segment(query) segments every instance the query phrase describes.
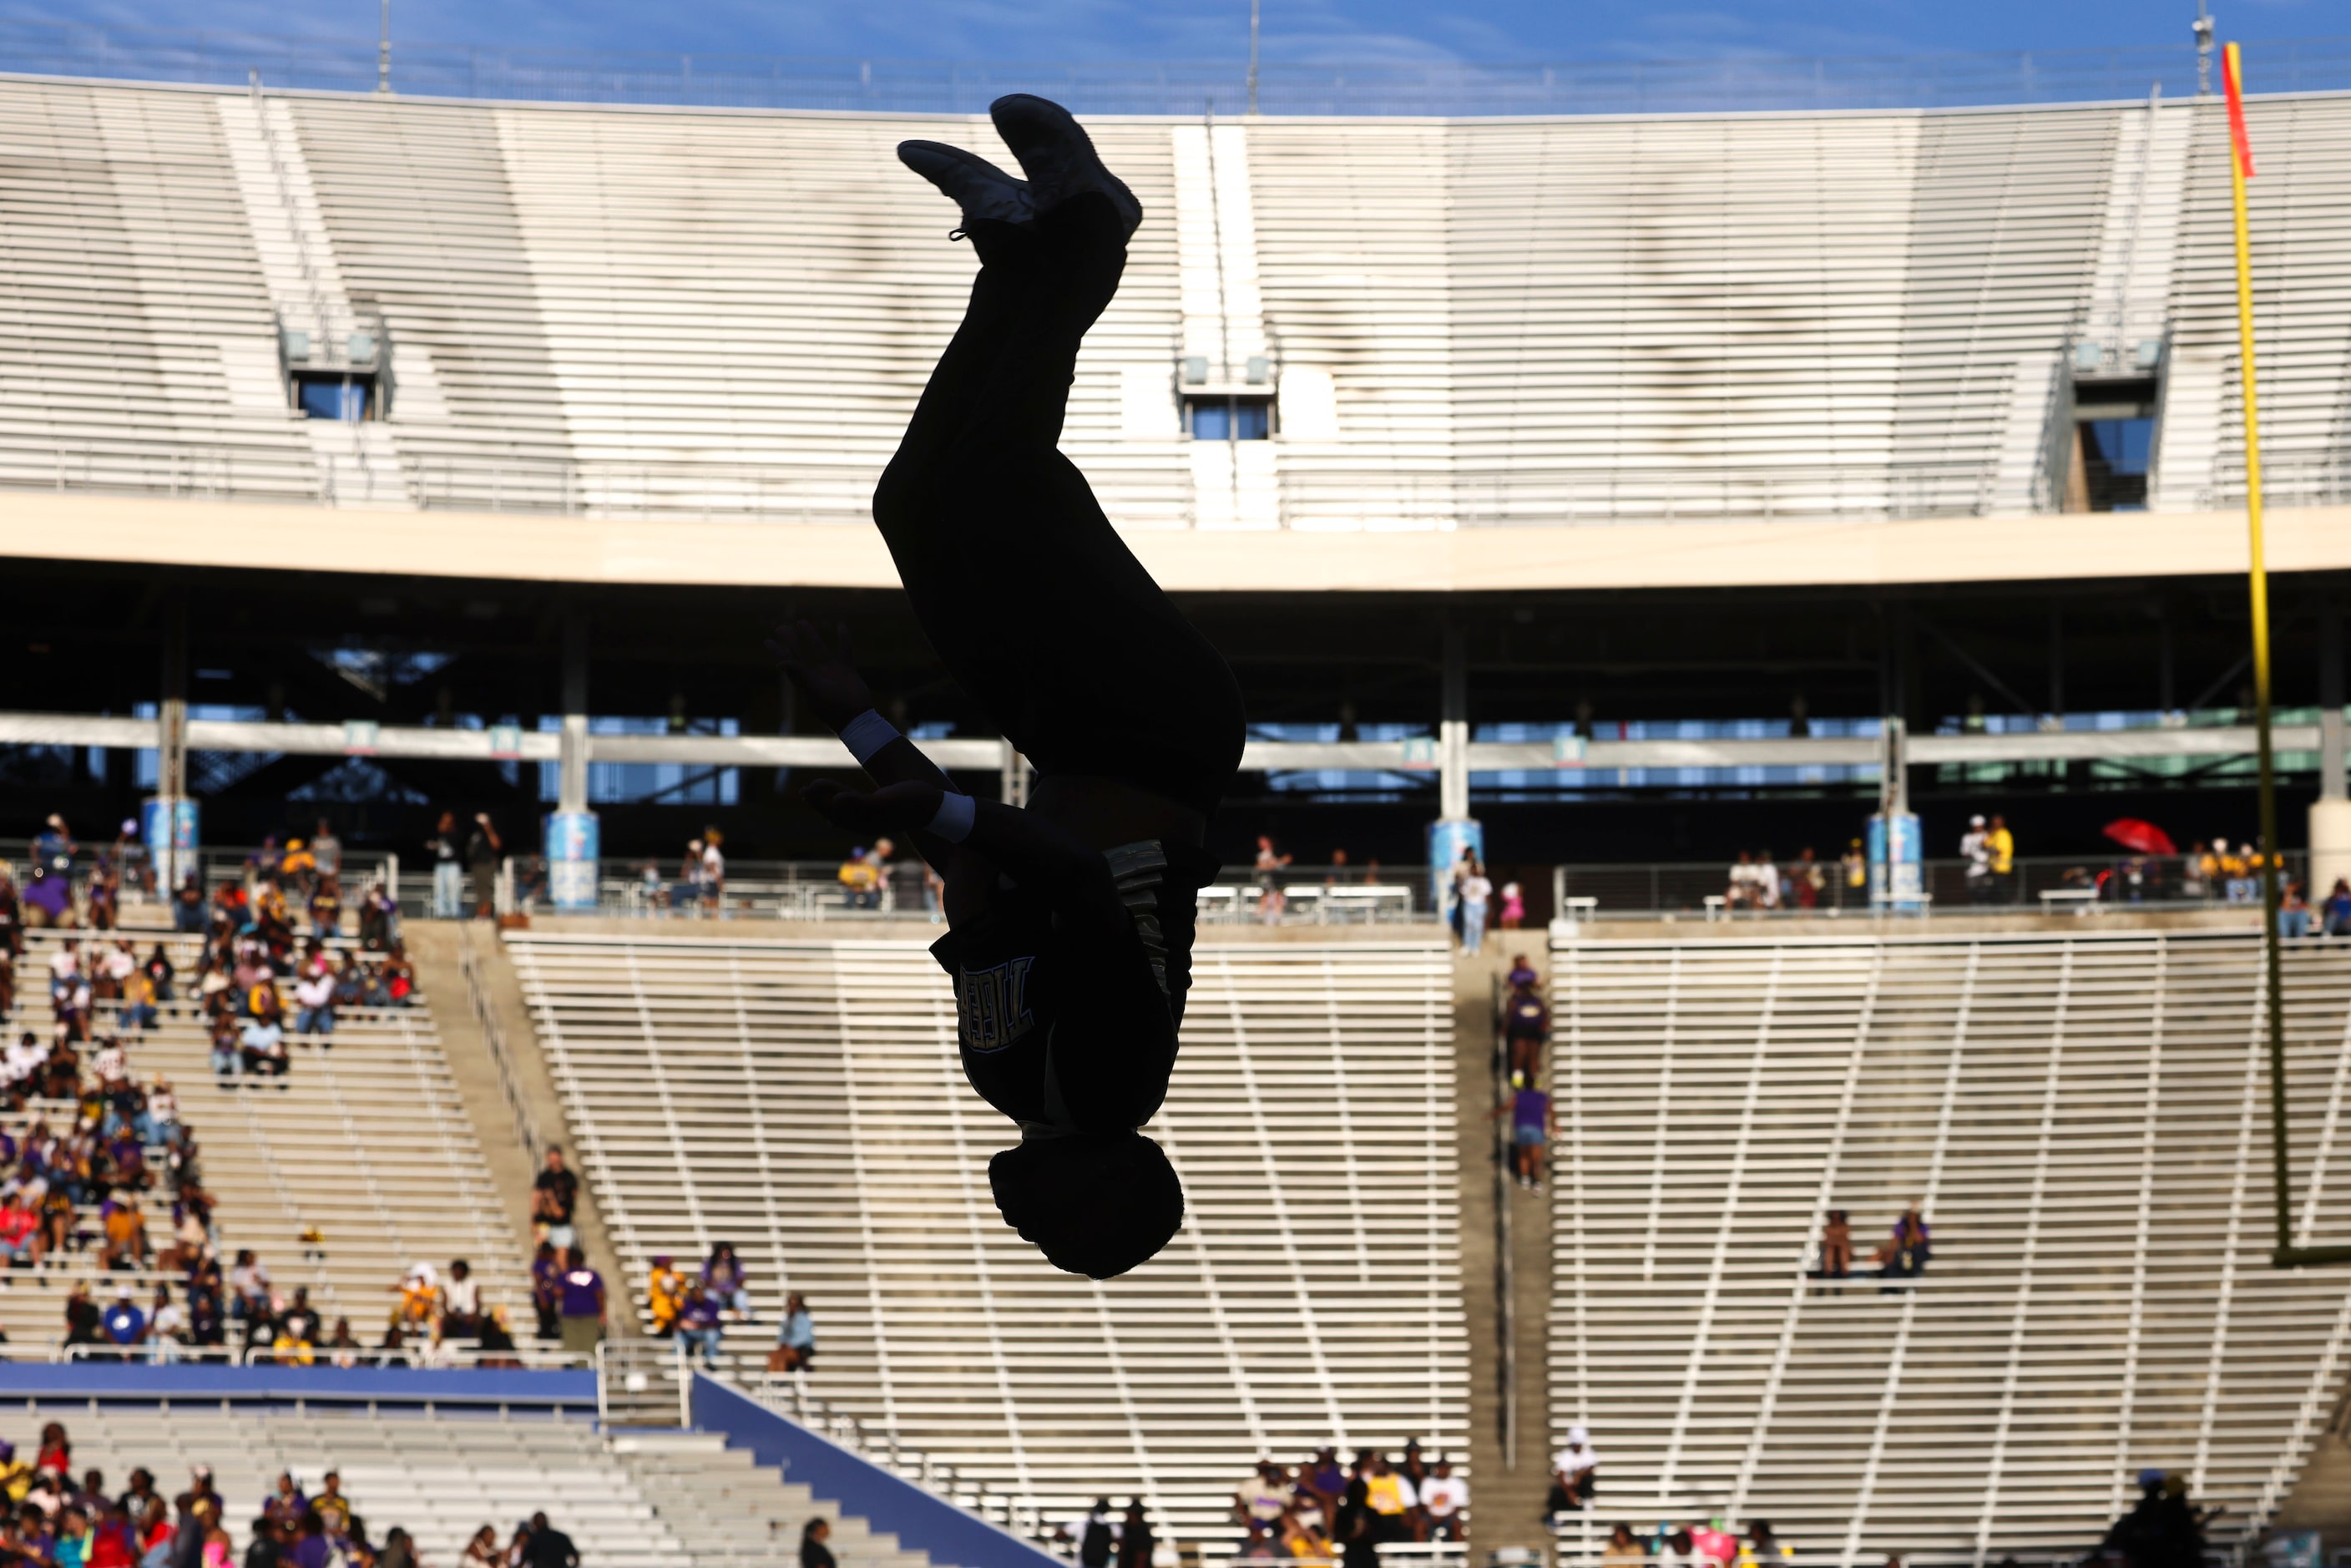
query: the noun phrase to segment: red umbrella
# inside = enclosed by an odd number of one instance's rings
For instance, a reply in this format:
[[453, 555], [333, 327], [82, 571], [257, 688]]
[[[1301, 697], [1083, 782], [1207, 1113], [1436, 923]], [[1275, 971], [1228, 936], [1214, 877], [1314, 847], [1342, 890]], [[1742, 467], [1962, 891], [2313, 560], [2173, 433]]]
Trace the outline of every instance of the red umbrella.
[[2171, 856], [2179, 852], [2173, 842], [2161, 829], [2145, 821], [2125, 818], [2106, 824], [2103, 830], [2105, 836], [2135, 852], [2148, 855]]

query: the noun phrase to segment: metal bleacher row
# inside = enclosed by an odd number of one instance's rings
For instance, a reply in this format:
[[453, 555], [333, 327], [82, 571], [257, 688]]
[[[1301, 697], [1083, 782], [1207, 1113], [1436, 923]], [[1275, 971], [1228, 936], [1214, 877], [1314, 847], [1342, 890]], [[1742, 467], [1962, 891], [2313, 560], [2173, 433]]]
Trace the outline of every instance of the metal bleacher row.
[[1100, 1494], [1143, 1497], [1167, 1536], [1213, 1540], [1228, 1533], [1230, 1491], [1261, 1454], [1298, 1459], [1322, 1443], [1397, 1446], [1409, 1437], [1465, 1458], [1467, 1343], [1459, 1282], [1448, 958], [1437, 942], [1233, 943], [1198, 947], [1181, 1060], [1166, 1106], [1152, 1125], [1188, 1189], [1186, 1226], [1156, 1260], [1107, 1288], [1054, 1271], [998, 1218], [985, 1165], [1014, 1131], [962, 1082], [947, 982], [921, 943], [508, 934], [507, 940], [578, 1145], [642, 1312], [643, 1270], [663, 1253], [690, 1267], [716, 1240], [733, 1241], [749, 1264], [757, 1325], [729, 1331], [733, 1365], [756, 1381], [786, 1291], [804, 1291], [817, 1319], [819, 1360], [805, 1386], [891, 1453], [913, 1447], [1010, 1500], [1020, 1523], [1057, 1522]]
[[[2339, 1270], [2271, 1269], [2273, 1218], [2260, 943], [2251, 933], [2139, 933], [2072, 936], [1557, 942], [1552, 951], [1559, 1135], [1551, 1375], [1552, 1426], [1587, 1423], [1606, 1462], [1597, 1531], [1615, 1518], [1767, 1518], [1805, 1561], [1971, 1562], [2076, 1556], [2127, 1506], [2140, 1467], [2185, 1471], [2199, 1500], [2226, 1504], [2220, 1543], [2246, 1541], [2288, 1493], [2340, 1393], [2351, 1312]], [[2351, 1071], [2351, 976], [2332, 946], [2289, 953], [2286, 988], [2297, 1242], [2351, 1237], [2343, 1113]], [[1934, 1227], [1932, 1263], [1916, 1281], [1811, 1280], [1826, 1212], [1849, 1211], [1859, 1267], [1913, 1201]]]
[[[2081, 340], [2124, 358], [2156, 341], [2169, 368], [2157, 508], [2224, 505], [2241, 483], [2214, 433], [2234, 404], [2225, 345], [2234, 327], [2221, 113], [2210, 101], [1964, 110], [1470, 120], [1101, 121], [1094, 134], [1147, 207], [1121, 294], [1081, 358], [1066, 439], [1121, 525], [1338, 528], [2018, 510], [2050, 500], [2053, 411]], [[959, 310], [972, 265], [945, 204], [890, 155], [907, 135], [996, 144], [982, 120], [498, 104], [16, 79], [0, 90], [0, 483], [323, 499], [351, 505], [664, 512], [854, 521]], [[2286, 499], [2336, 494], [2351, 389], [2331, 247], [2351, 219], [2351, 99], [2304, 94], [2252, 103], [2269, 460]], [[335, 430], [288, 410], [277, 325], [380, 317], [392, 349], [390, 420]], [[1187, 442], [1177, 413], [1177, 361], [1197, 359], [1211, 384], [1279, 387], [1278, 435], [1267, 443]]]
[[[153, 1030], [123, 1037], [130, 1071], [142, 1082], [167, 1075], [200, 1145], [203, 1183], [215, 1199], [215, 1232], [225, 1270], [241, 1247], [256, 1250], [281, 1295], [304, 1285], [328, 1325], [347, 1315], [362, 1343], [377, 1342], [396, 1301], [395, 1289], [411, 1262], [425, 1261], [444, 1274], [454, 1257], [466, 1258], [487, 1304], [507, 1307], [525, 1343], [533, 1323], [520, 1242], [497, 1203], [477, 1139], [462, 1105], [425, 999], [420, 993], [403, 1009], [341, 1009], [329, 1050], [309, 1036], [287, 1035], [291, 1065], [283, 1078], [217, 1081], [209, 1065], [209, 1037], [188, 996], [200, 952], [195, 938], [126, 930], [141, 956], [159, 939], [172, 956], [183, 989]], [[94, 1249], [36, 1270], [0, 1270], [10, 1344], [36, 1351], [62, 1335], [64, 1291], [87, 1279], [106, 1294], [125, 1280], [136, 1282], [143, 1306], [159, 1274], [97, 1273]], [[98, 939], [103, 934], [29, 932], [8, 1029], [47, 1034], [47, 965], [60, 939]], [[159, 1249], [169, 1243], [170, 1205], [160, 1185], [146, 1206], [150, 1238]], [[112, 1030], [112, 1004], [99, 1003], [97, 1030]], [[314, 1226], [324, 1239], [314, 1248], [301, 1239]]]

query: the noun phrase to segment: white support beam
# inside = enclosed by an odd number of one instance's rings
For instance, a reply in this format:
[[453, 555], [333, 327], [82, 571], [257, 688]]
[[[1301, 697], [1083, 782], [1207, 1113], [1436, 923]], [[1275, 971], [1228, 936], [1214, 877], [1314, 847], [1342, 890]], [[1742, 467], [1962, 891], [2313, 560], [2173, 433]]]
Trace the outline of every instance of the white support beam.
[[[454, 760], [559, 761], [560, 735], [535, 730], [502, 733], [498, 730], [193, 719], [186, 727], [193, 750], [373, 756]], [[1552, 743], [1469, 743], [1465, 747], [1468, 771], [1749, 767], [1875, 766], [1880, 743], [1871, 737], [1741, 739], [1593, 740], [1578, 762], [1561, 763]], [[2251, 756], [2255, 748], [2251, 726], [2191, 728], [1909, 737], [1907, 750], [1913, 765]], [[852, 759], [836, 739], [826, 736], [590, 735], [586, 752], [592, 761], [848, 768]], [[160, 726], [154, 719], [0, 711], [0, 745], [150, 748], [158, 745]], [[1434, 773], [1427, 760], [1405, 761], [1405, 748], [1397, 742], [1296, 742], [1251, 740], [1240, 762], [1247, 770], [1332, 769]], [[1001, 742], [992, 737], [951, 737], [917, 743], [943, 768], [979, 772], [1001, 769]], [[2313, 752], [2323, 744], [2318, 725], [2287, 725], [2274, 732], [2280, 752]]]

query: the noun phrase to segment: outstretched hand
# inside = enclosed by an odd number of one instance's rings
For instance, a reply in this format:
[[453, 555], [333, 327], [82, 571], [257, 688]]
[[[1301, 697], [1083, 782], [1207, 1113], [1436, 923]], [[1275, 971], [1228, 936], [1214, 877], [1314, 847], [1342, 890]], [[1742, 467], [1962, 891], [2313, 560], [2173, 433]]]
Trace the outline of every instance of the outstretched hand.
[[830, 641], [813, 622], [804, 618], [778, 627], [765, 645], [826, 725], [836, 732], [850, 720], [875, 706], [871, 690], [855, 667], [847, 623], [838, 623], [834, 639]]
[[871, 792], [853, 791], [831, 779], [820, 779], [800, 790], [801, 800], [836, 825], [862, 835], [891, 831], [910, 835], [927, 828], [938, 812], [945, 792], [935, 786], [914, 782], [894, 783]]

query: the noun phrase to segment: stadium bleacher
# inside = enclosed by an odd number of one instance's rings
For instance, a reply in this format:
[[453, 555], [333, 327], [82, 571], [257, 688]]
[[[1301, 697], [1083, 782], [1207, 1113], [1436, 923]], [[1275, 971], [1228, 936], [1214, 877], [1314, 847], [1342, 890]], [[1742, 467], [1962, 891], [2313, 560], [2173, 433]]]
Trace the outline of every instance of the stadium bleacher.
[[[2174, 511], [2229, 504], [2242, 480], [2210, 434], [2232, 405], [2224, 349], [2235, 329], [2221, 114], [2212, 101], [1785, 116], [1593, 116], [1517, 121], [1103, 121], [1097, 133], [1149, 210], [1120, 296], [1081, 356], [1066, 442], [1123, 526], [1335, 528], [2022, 511], [2055, 504], [2053, 426], [2082, 342], [2111, 374], [2150, 344], [2168, 377], [2153, 505]], [[332, 500], [345, 507], [524, 508], [854, 522], [959, 307], [970, 258], [943, 240], [953, 215], [889, 155], [900, 137], [961, 133], [936, 120], [434, 102], [14, 79], [0, 82], [7, 329], [0, 334], [0, 483]], [[2263, 390], [2282, 500], [2338, 496], [2350, 348], [2326, 330], [2351, 100], [2308, 94], [2254, 102], [2265, 329], [2286, 336]], [[303, 421], [289, 408], [279, 327], [332, 344], [378, 319], [391, 343], [388, 421]], [[1277, 395], [1278, 441], [1186, 442], [1177, 413], [1179, 358], [1217, 388]]]
[[185, 1487], [193, 1466], [209, 1465], [225, 1503], [224, 1524], [240, 1542], [284, 1470], [313, 1497], [326, 1470], [339, 1471], [343, 1493], [378, 1545], [392, 1526], [408, 1530], [423, 1562], [456, 1563], [477, 1529], [491, 1525], [503, 1549], [518, 1522], [543, 1510], [599, 1568], [726, 1568], [788, 1558], [808, 1518], [827, 1518], [837, 1554], [858, 1568], [924, 1568], [929, 1559], [779, 1478], [714, 1435], [636, 1433], [610, 1440], [587, 1420], [495, 1412], [466, 1413], [416, 1408], [267, 1410], [187, 1402], [166, 1408], [110, 1402], [29, 1401], [0, 1406], [0, 1431], [25, 1449], [47, 1421], [67, 1427], [78, 1469], [99, 1468], [118, 1490], [134, 1467], [149, 1469], [165, 1498]]
[[879, 1444], [916, 1448], [1012, 1500], [1028, 1522], [1056, 1523], [1099, 1494], [1143, 1496], [1175, 1537], [1214, 1541], [1230, 1533], [1230, 1490], [1264, 1453], [1294, 1459], [1328, 1442], [1466, 1451], [1466, 1333], [1460, 1295], [1448, 960], [1435, 940], [1205, 945], [1197, 950], [1184, 1052], [1167, 1107], [1147, 1130], [1166, 1146], [1190, 1194], [1186, 1226], [1156, 1262], [1111, 1288], [1053, 1273], [996, 1215], [985, 1167], [1010, 1129], [961, 1082], [946, 980], [921, 943], [514, 933], [507, 938], [578, 1144], [642, 1311], [643, 1273], [658, 1254], [692, 1267], [716, 1240], [733, 1241], [749, 1264], [758, 1325], [730, 1331], [731, 1365], [756, 1382], [786, 1290], [805, 1292], [816, 1317], [820, 1356], [808, 1385]]
[[[163, 1009], [158, 1030], [125, 1036], [130, 1070], [143, 1081], [161, 1072], [172, 1082], [183, 1120], [200, 1141], [204, 1187], [216, 1198], [214, 1218], [224, 1268], [241, 1247], [256, 1250], [281, 1295], [304, 1285], [328, 1325], [347, 1315], [362, 1343], [375, 1343], [397, 1300], [396, 1287], [411, 1264], [423, 1260], [444, 1271], [454, 1258], [465, 1257], [488, 1304], [507, 1308], [520, 1339], [532, 1327], [522, 1242], [498, 1207], [476, 1137], [460, 1102], [424, 997], [399, 1009], [342, 1009], [328, 1051], [308, 1037], [288, 1036], [292, 1065], [284, 1078], [217, 1081], [209, 1065], [209, 1039], [187, 999]], [[62, 1332], [64, 1291], [87, 1280], [109, 1295], [119, 1282], [135, 1282], [143, 1306], [159, 1279], [179, 1287], [178, 1274], [97, 1271], [94, 1250], [53, 1262], [46, 1270], [9, 1270], [6, 1316], [11, 1343], [40, 1354]], [[7, 1026], [47, 1033], [47, 997], [37, 987], [22, 987]], [[197, 940], [141, 930], [140, 950], [161, 939], [184, 982], [196, 972]], [[29, 933], [20, 975], [40, 973], [61, 934]], [[158, 1247], [168, 1243], [169, 1204], [150, 1200], [149, 1234]], [[303, 1241], [314, 1227], [323, 1239]]]
[[[2249, 933], [2138, 932], [2077, 936], [1564, 941], [1554, 945], [1555, 1072], [1561, 1118], [1551, 1377], [1552, 1427], [1588, 1423], [1606, 1462], [1597, 1530], [1616, 1517], [1768, 1519], [1807, 1561], [1975, 1562], [2078, 1554], [2129, 1504], [2141, 1466], [2184, 1471], [2199, 1500], [2227, 1505], [2220, 1542], [2243, 1542], [2276, 1511], [2334, 1412], [2351, 1324], [2339, 1274], [2273, 1269], [2260, 942]], [[2351, 1235], [2351, 1198], [2341, 1178], [2351, 980], [2331, 951], [2297, 948], [2286, 967], [2298, 1242]], [[1858, 1269], [1913, 1201], [1933, 1228], [1933, 1260], [1917, 1281], [1808, 1279], [1828, 1210], [1851, 1214]]]

